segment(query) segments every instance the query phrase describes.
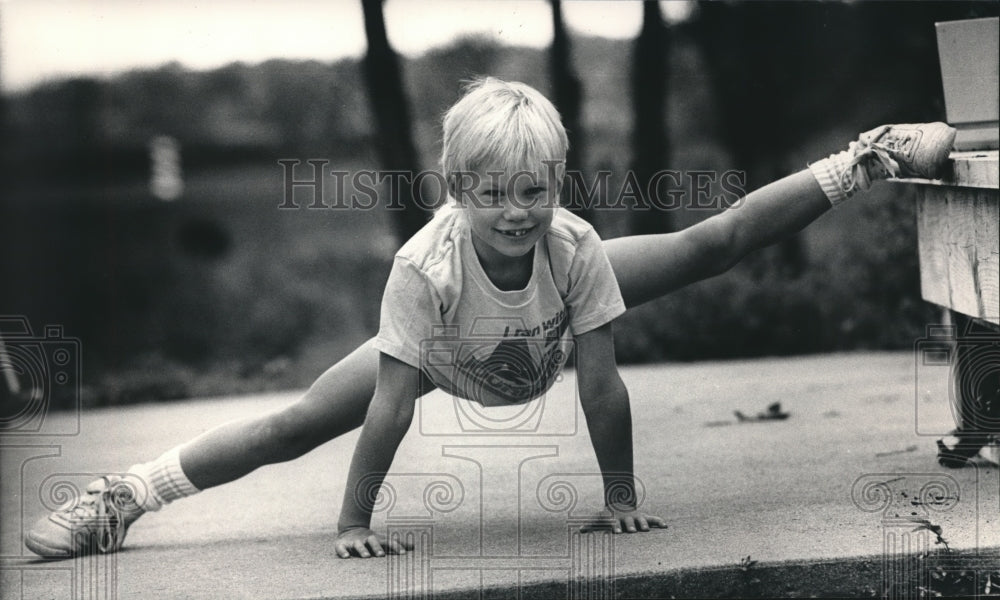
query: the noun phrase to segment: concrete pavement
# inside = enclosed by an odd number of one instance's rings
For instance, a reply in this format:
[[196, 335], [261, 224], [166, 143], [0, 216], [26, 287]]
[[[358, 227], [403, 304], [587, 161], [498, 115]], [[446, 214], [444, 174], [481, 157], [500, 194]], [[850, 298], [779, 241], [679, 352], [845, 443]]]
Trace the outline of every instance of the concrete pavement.
[[[907, 596], [935, 572], [978, 572], [980, 588], [1000, 558], [1000, 478], [996, 467], [982, 461], [962, 470], [946, 470], [935, 463], [934, 437], [954, 427], [946, 399], [947, 372], [917, 364], [913, 353], [864, 353], [794, 358], [622, 368], [632, 399], [636, 472], [642, 483], [645, 510], [666, 518], [669, 529], [634, 535], [579, 534], [576, 527], [600, 507], [600, 477], [569, 373], [543, 400], [524, 407], [485, 411], [436, 393], [421, 400], [415, 421], [396, 457], [375, 527], [413, 537], [419, 550], [394, 559], [337, 559], [331, 545], [356, 431], [295, 461], [262, 469], [234, 483], [209, 490], [138, 521], [119, 554], [62, 561], [37, 560], [21, 544], [22, 530], [59, 501], [63, 483], [81, 487], [97, 473], [120, 471], [225, 420], [276, 409], [296, 399], [295, 393], [95, 410], [80, 414], [78, 435], [3, 437], [0, 563], [3, 598], [183, 598], [512, 597], [631, 597], [876, 595], [884, 591]], [[732, 413], [757, 414], [776, 401], [791, 415], [785, 420], [739, 423]], [[76, 415], [56, 414], [46, 422], [51, 431], [73, 430]], [[942, 554], [935, 527], [952, 552]]]

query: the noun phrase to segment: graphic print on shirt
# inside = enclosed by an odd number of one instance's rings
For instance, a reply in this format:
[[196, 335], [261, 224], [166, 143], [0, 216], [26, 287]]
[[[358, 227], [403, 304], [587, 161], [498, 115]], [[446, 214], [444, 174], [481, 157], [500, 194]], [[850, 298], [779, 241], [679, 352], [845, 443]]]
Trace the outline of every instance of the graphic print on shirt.
[[456, 392], [469, 399], [489, 404], [488, 397], [493, 396], [509, 403], [522, 403], [540, 396], [547, 390], [565, 361], [565, 351], [560, 342], [568, 326], [568, 315], [565, 308], [543, 322], [529, 328], [505, 326], [503, 332], [489, 340], [470, 337], [463, 341], [464, 347], [457, 354], [456, 376], [454, 381]]

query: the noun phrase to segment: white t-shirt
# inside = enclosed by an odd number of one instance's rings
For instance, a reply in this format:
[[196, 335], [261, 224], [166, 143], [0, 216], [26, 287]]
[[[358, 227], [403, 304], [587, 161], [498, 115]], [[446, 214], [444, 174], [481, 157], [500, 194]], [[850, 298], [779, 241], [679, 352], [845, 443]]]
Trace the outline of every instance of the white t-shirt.
[[375, 341], [376, 349], [423, 371], [435, 385], [456, 396], [488, 405], [520, 403], [536, 398], [549, 389], [565, 362], [574, 336], [596, 329], [621, 315], [625, 309], [618, 285], [597, 233], [590, 224], [562, 208], [556, 209], [550, 230], [535, 244], [531, 279], [523, 290], [501, 291], [487, 278], [473, 247], [468, 224], [462, 209], [450, 204], [440, 209], [434, 217], [397, 252], [382, 301], [380, 329]]

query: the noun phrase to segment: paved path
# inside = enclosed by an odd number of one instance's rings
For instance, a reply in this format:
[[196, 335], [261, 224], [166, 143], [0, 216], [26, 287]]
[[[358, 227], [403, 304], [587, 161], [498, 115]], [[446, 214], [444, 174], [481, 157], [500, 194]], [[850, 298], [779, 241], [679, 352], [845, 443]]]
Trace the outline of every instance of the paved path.
[[[69, 561], [38, 561], [20, 544], [22, 524], [34, 523], [59, 496], [59, 481], [82, 486], [97, 473], [120, 470], [226, 420], [276, 409], [296, 399], [291, 393], [87, 411], [79, 417], [79, 435], [3, 438], [1, 561], [3, 598], [302, 598], [474, 596], [509, 597], [520, 586], [523, 597], [610, 597], [612, 580], [618, 596], [740, 595], [754, 585], [793, 595], [830, 592], [839, 571], [849, 570], [854, 592], [879, 589], [888, 573], [879, 559], [939, 549], [929, 531], [915, 532], [911, 517], [937, 524], [962, 566], [977, 567], [1000, 546], [1000, 477], [988, 462], [960, 470], [945, 470], [935, 464], [933, 436], [953, 427], [945, 398], [946, 373], [916, 366], [911, 353], [869, 353], [623, 368], [632, 399], [637, 473], [644, 485], [646, 509], [667, 519], [670, 529], [635, 535], [575, 534], [575, 523], [600, 505], [600, 478], [581, 414], [576, 408], [572, 372], [542, 402], [509, 411], [477, 412], [438, 393], [425, 398], [388, 478], [393, 490], [375, 519], [377, 526], [414, 535], [423, 547], [401, 559], [339, 560], [330, 549], [356, 431], [290, 463], [264, 468], [232, 484], [207, 491], [138, 521], [120, 554]], [[788, 420], [738, 424], [733, 410], [754, 415], [775, 401], [791, 414]], [[75, 414], [50, 416], [48, 431], [75, 429]], [[738, 565], [747, 556], [758, 563], [747, 571]]]

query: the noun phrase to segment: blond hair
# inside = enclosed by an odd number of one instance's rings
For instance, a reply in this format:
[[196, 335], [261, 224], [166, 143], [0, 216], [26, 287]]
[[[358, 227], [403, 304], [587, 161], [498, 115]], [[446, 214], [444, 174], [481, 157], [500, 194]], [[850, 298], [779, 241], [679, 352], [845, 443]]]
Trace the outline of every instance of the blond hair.
[[457, 174], [488, 168], [497, 168], [509, 173], [527, 169], [531, 171], [565, 161], [568, 144], [567, 135], [558, 112], [551, 102], [535, 89], [523, 83], [505, 81], [487, 76], [468, 83], [463, 97], [447, 111], [444, 118], [441, 166], [445, 178], [450, 184]]

